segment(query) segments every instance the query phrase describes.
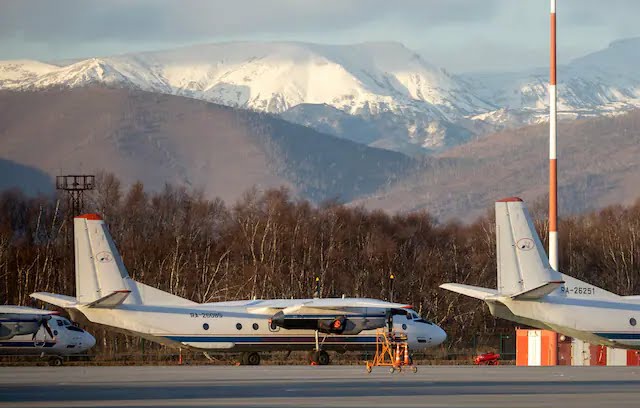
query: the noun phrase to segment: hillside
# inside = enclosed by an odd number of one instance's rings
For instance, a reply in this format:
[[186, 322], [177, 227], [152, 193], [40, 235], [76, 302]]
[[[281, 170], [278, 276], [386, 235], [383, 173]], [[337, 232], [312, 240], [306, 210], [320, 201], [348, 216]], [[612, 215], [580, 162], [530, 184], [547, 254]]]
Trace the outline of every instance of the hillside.
[[264, 188], [286, 186], [296, 195], [318, 201], [333, 199], [348, 201], [378, 189], [405, 173], [412, 162], [401, 154], [368, 147], [317, 132], [312, 129], [289, 123], [270, 115], [245, 111], [183, 97], [123, 89], [94, 88], [52, 89], [44, 91], [0, 91], [0, 165], [12, 171], [2, 172], [0, 187], [18, 185], [30, 191], [49, 191], [52, 187], [43, 182], [43, 173], [53, 176], [66, 173], [90, 173], [100, 170], [112, 172], [127, 184], [140, 180], [149, 188], [157, 190], [169, 183], [203, 189], [208, 197], [218, 196], [232, 202], [251, 187]]
[[[514, 130], [504, 131], [450, 150], [438, 156], [438, 160], [424, 166], [413, 175], [366, 199], [355, 201], [370, 208], [381, 208], [394, 211], [426, 209], [441, 219], [455, 217], [468, 221], [492, 208], [494, 200], [507, 196], [519, 195], [531, 203], [544, 199], [548, 190], [548, 126], [536, 125]], [[640, 109], [620, 116], [562, 122], [559, 127], [559, 209], [560, 216], [615, 204], [633, 203], [640, 195]]]
[[[0, 89], [36, 90], [60, 87], [70, 88], [98, 84], [185, 96], [230, 106], [277, 114], [301, 104], [326, 104], [346, 114], [364, 119], [383, 131], [376, 143], [397, 150], [435, 149], [460, 144], [472, 134], [454, 123], [468, 115], [482, 112], [491, 107], [465, 90], [457, 80], [399, 43], [387, 42], [346, 45], [326, 45], [290, 42], [236, 42], [200, 45], [164, 51], [147, 52], [100, 58], [92, 58], [61, 67], [30, 61], [0, 61]], [[313, 115], [300, 118], [300, 122], [327, 121], [324, 116]], [[329, 127], [333, 134], [348, 138], [350, 133], [342, 133], [340, 129]]]
[[[0, 89], [26, 91], [99, 85], [183, 96], [235, 107], [280, 115], [289, 121], [311, 127], [321, 132], [372, 146], [411, 154], [438, 153], [483, 135], [547, 121], [548, 101], [548, 67], [518, 72], [473, 73], [453, 75], [429, 62], [429, 56], [423, 57], [397, 42], [375, 42], [347, 45], [328, 45], [293, 42], [229, 42], [198, 45], [162, 51], [144, 52], [88, 59], [55, 65], [34, 61], [0, 61]], [[640, 107], [640, 76], [637, 69], [640, 52], [640, 38], [614, 41], [610, 46], [571, 61], [558, 69], [560, 118], [564, 120], [616, 115]]]

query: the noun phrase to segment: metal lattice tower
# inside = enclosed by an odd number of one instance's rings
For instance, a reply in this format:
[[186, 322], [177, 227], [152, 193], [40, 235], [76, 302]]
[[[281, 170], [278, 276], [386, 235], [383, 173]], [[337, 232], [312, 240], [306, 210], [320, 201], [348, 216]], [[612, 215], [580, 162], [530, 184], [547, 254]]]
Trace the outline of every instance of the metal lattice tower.
[[70, 212], [70, 216], [73, 217], [80, 215], [84, 207], [84, 192], [95, 189], [95, 175], [63, 175], [56, 177], [56, 189], [66, 192], [68, 199], [68, 208]]

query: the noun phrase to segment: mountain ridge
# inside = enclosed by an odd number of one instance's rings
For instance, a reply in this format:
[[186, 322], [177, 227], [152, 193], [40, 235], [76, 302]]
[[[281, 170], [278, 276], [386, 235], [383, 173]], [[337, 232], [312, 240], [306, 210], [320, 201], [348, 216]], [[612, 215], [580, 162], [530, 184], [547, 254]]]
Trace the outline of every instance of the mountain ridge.
[[[546, 122], [548, 117], [548, 69], [540, 68], [519, 72], [473, 73], [453, 75], [429, 62], [417, 53], [396, 42], [368, 42], [350, 45], [328, 45], [298, 42], [252, 42], [248, 41], [195, 45], [170, 50], [123, 54], [110, 57], [90, 58], [62, 66], [30, 61], [0, 61], [0, 89], [35, 90], [56, 87], [77, 87], [95, 84], [185, 96], [229, 106], [277, 114], [289, 120], [333, 135], [378, 147], [412, 154], [437, 153], [498, 130]], [[635, 68], [640, 64], [640, 37], [613, 42], [606, 48], [575, 59], [558, 69], [559, 113], [561, 120], [615, 115], [640, 107], [640, 75]], [[333, 109], [311, 109], [312, 105], [325, 105]]]
[[152, 189], [159, 190], [167, 183], [202, 189], [206, 195], [233, 202], [253, 186], [262, 189], [288, 187], [294, 195], [318, 202], [334, 199], [349, 201], [357, 196], [375, 191], [401, 175], [411, 166], [412, 160], [402, 154], [373, 148], [317, 132], [312, 129], [289, 123], [270, 114], [246, 111], [183, 97], [133, 90], [92, 87], [27, 92], [0, 91], [0, 157], [46, 173], [51, 177], [63, 173], [106, 171], [115, 173], [126, 185], [141, 180]]

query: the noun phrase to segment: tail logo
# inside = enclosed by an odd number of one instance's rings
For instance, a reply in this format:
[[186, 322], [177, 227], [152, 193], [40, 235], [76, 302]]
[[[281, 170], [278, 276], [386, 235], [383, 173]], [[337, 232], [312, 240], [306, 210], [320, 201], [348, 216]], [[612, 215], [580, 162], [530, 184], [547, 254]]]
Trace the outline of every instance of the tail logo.
[[102, 252], [96, 255], [96, 259], [101, 263], [108, 263], [113, 261], [113, 255], [109, 252], [105, 252]]
[[523, 238], [517, 241], [517, 246], [520, 250], [524, 251], [528, 251], [534, 248], [535, 244], [533, 240], [529, 238]]

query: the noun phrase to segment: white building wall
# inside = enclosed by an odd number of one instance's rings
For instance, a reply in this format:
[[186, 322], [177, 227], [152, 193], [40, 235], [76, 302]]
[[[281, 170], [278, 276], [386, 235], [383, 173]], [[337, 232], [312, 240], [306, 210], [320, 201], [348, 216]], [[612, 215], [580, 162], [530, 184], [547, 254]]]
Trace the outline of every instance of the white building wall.
[[542, 338], [540, 330], [528, 330], [528, 366], [541, 366], [541, 340]]
[[627, 350], [623, 349], [607, 348], [607, 365], [612, 366], [627, 366]]
[[590, 344], [583, 341], [575, 338], [572, 341], [572, 366], [590, 366]]

